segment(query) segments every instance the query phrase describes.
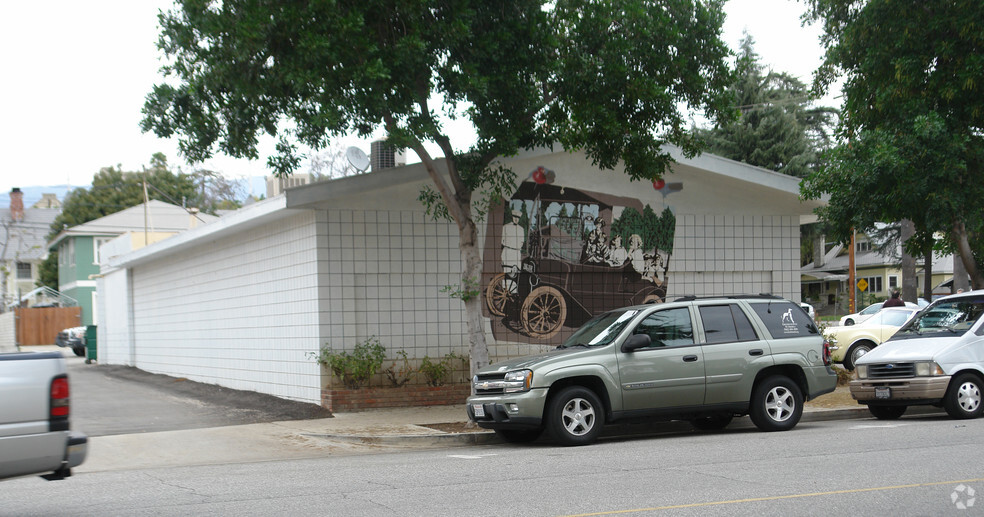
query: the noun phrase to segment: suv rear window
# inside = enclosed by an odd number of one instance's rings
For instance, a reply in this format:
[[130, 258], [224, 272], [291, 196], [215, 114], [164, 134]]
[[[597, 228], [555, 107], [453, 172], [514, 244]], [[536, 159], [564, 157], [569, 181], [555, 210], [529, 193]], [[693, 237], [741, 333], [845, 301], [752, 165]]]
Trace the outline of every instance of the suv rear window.
[[773, 339], [781, 339], [803, 337], [818, 334], [818, 330], [810, 318], [801, 307], [788, 301], [782, 300], [768, 303], [754, 303], [750, 304], [755, 312], [765, 324]]
[[751, 324], [744, 312], [735, 304], [714, 306], [700, 306], [699, 310], [705, 334], [706, 343], [710, 344], [719, 343], [755, 340], [757, 337]]

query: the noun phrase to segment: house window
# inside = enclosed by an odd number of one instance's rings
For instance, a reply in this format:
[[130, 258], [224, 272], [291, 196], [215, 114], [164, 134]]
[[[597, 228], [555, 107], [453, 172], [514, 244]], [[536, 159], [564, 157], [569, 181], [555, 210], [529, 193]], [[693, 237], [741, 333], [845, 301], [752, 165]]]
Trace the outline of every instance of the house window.
[[67, 239], [61, 246], [59, 253], [59, 265], [64, 266], [71, 266], [75, 264], [74, 239]]
[[865, 292], [870, 293], [875, 293], [883, 291], [883, 278], [880, 276], [876, 276], [872, 277], [864, 277], [864, 280], [869, 284]]
[[32, 268], [30, 263], [21, 262], [17, 262], [17, 279], [22, 280], [28, 280], [32, 279]]
[[889, 275], [888, 279], [889, 289], [892, 290], [897, 289], [899, 285], [899, 277], [896, 275]]
[[856, 252], [867, 252], [871, 250], [871, 244], [868, 240], [856, 241]]
[[93, 248], [94, 252], [93, 263], [99, 265], [102, 261], [100, 254], [103, 245], [107, 243], [113, 239], [106, 237], [101, 238], [95, 238]]

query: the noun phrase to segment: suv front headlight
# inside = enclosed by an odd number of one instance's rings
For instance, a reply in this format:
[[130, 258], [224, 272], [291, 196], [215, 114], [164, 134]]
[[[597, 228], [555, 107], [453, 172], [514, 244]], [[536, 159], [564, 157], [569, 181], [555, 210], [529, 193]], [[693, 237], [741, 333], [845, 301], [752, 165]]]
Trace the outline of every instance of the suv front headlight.
[[945, 373], [939, 365], [933, 361], [914, 362], [916, 376], [934, 376], [945, 375]]
[[530, 389], [532, 382], [533, 374], [532, 370], [519, 370], [505, 373], [503, 391], [506, 393], [511, 393], [528, 391]]

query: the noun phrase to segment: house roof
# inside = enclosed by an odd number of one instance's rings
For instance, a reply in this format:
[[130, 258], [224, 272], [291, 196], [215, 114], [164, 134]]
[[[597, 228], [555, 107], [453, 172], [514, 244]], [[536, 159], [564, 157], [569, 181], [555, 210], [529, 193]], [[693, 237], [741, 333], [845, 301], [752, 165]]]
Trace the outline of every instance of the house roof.
[[47, 254], [46, 237], [50, 230], [50, 226], [61, 211], [59, 208], [32, 208], [24, 209], [24, 218], [19, 221], [11, 221], [8, 210], [0, 222], [7, 231], [0, 230], [0, 239], [7, 239], [6, 243], [0, 240], [0, 261], [16, 260], [24, 262], [42, 260]]
[[64, 230], [48, 244], [48, 248], [55, 248], [64, 238], [79, 236], [106, 236], [111, 237], [134, 231], [173, 232], [182, 232], [194, 227], [216, 221], [218, 217], [202, 213], [193, 213], [182, 207], [157, 200], [151, 200], [146, 205], [148, 210], [144, 210], [144, 203], [108, 215]]
[[[824, 256], [824, 265], [816, 268], [813, 261], [801, 268], [801, 274], [812, 276], [819, 279], [823, 273], [840, 273], [848, 270], [850, 258], [845, 244], [836, 244]], [[900, 250], [896, 250], [896, 256], [884, 255], [874, 250], [855, 253], [855, 268], [878, 267], [900, 267]], [[953, 274], [953, 254], [939, 256], [934, 254], [932, 265], [932, 274]], [[923, 261], [917, 257], [917, 269], [922, 269]]]
[[[212, 224], [192, 229], [181, 234], [109, 260], [109, 267], [128, 267], [160, 259], [192, 247], [217, 236], [245, 230], [295, 214], [299, 210], [363, 206], [374, 199], [392, 199], [386, 194], [397, 192], [416, 208], [421, 208], [415, 196], [406, 196], [405, 191], [421, 184], [430, 184], [430, 177], [421, 163], [313, 183], [288, 189], [282, 194], [242, 208]], [[686, 158], [679, 149], [668, 147], [670, 153], [677, 162], [671, 167], [688, 178], [690, 188], [674, 193], [675, 202], [685, 206], [694, 197], [706, 195], [707, 190], [716, 190], [715, 195], [727, 197], [728, 203], [718, 207], [725, 213], [744, 213], [750, 209], [769, 208], [770, 213], [797, 214], [802, 219], [812, 217], [814, 207], [822, 205], [824, 200], [803, 202], [798, 195], [800, 179], [708, 154], [693, 158]], [[530, 164], [546, 159], [563, 162], [566, 167], [591, 167], [590, 160], [581, 153], [537, 149], [521, 152], [505, 160], [518, 171]], [[604, 184], [612, 181], [604, 170], [592, 180]], [[437, 169], [443, 170], [444, 160], [436, 160]], [[407, 208], [389, 204], [390, 209], [398, 210]], [[657, 195], [653, 190], [645, 189], [649, 196]]]

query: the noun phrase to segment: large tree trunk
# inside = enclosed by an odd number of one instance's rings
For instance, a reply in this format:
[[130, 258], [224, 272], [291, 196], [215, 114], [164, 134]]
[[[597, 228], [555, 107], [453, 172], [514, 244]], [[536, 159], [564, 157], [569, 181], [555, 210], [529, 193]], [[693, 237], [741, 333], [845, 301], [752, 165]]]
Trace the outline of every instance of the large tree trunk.
[[901, 259], [902, 279], [901, 292], [903, 300], [908, 302], [915, 303], [918, 297], [917, 292], [916, 263], [915, 259], [906, 249], [906, 244], [915, 232], [914, 223], [910, 220], [903, 220], [901, 224]]
[[[485, 337], [482, 313], [482, 295], [463, 295], [463, 300], [465, 305], [466, 325], [470, 346], [470, 373], [472, 377], [477, 370], [489, 364], [489, 353]], [[465, 291], [475, 289], [481, 284], [483, 265], [482, 259], [477, 244], [478, 238], [476, 225], [469, 217], [468, 224], [459, 227], [459, 247], [463, 263], [463, 268], [461, 278], [461, 289]]]
[[465, 183], [461, 180], [449, 141], [444, 137], [438, 140], [445, 153], [444, 162], [447, 167], [448, 178], [443, 177], [434, 160], [419, 141], [412, 146], [424, 165], [448, 211], [448, 215], [453, 219], [459, 229], [459, 249], [462, 262], [461, 282], [458, 290], [465, 306], [466, 326], [470, 348], [470, 374], [473, 376], [477, 370], [489, 364], [489, 354], [485, 337], [482, 313], [482, 296], [468, 292], [480, 288], [483, 268], [482, 258], [478, 246], [478, 231], [471, 212], [471, 200], [472, 192]]
[[[959, 256], [970, 278], [972, 289], [980, 289], [984, 288], [984, 278], [981, 271], [977, 266], [969, 242], [969, 238], [963, 221], [955, 221], [951, 230], [951, 236], [954, 243], [956, 244]], [[954, 279], [954, 286], [958, 285], [956, 276]]]

